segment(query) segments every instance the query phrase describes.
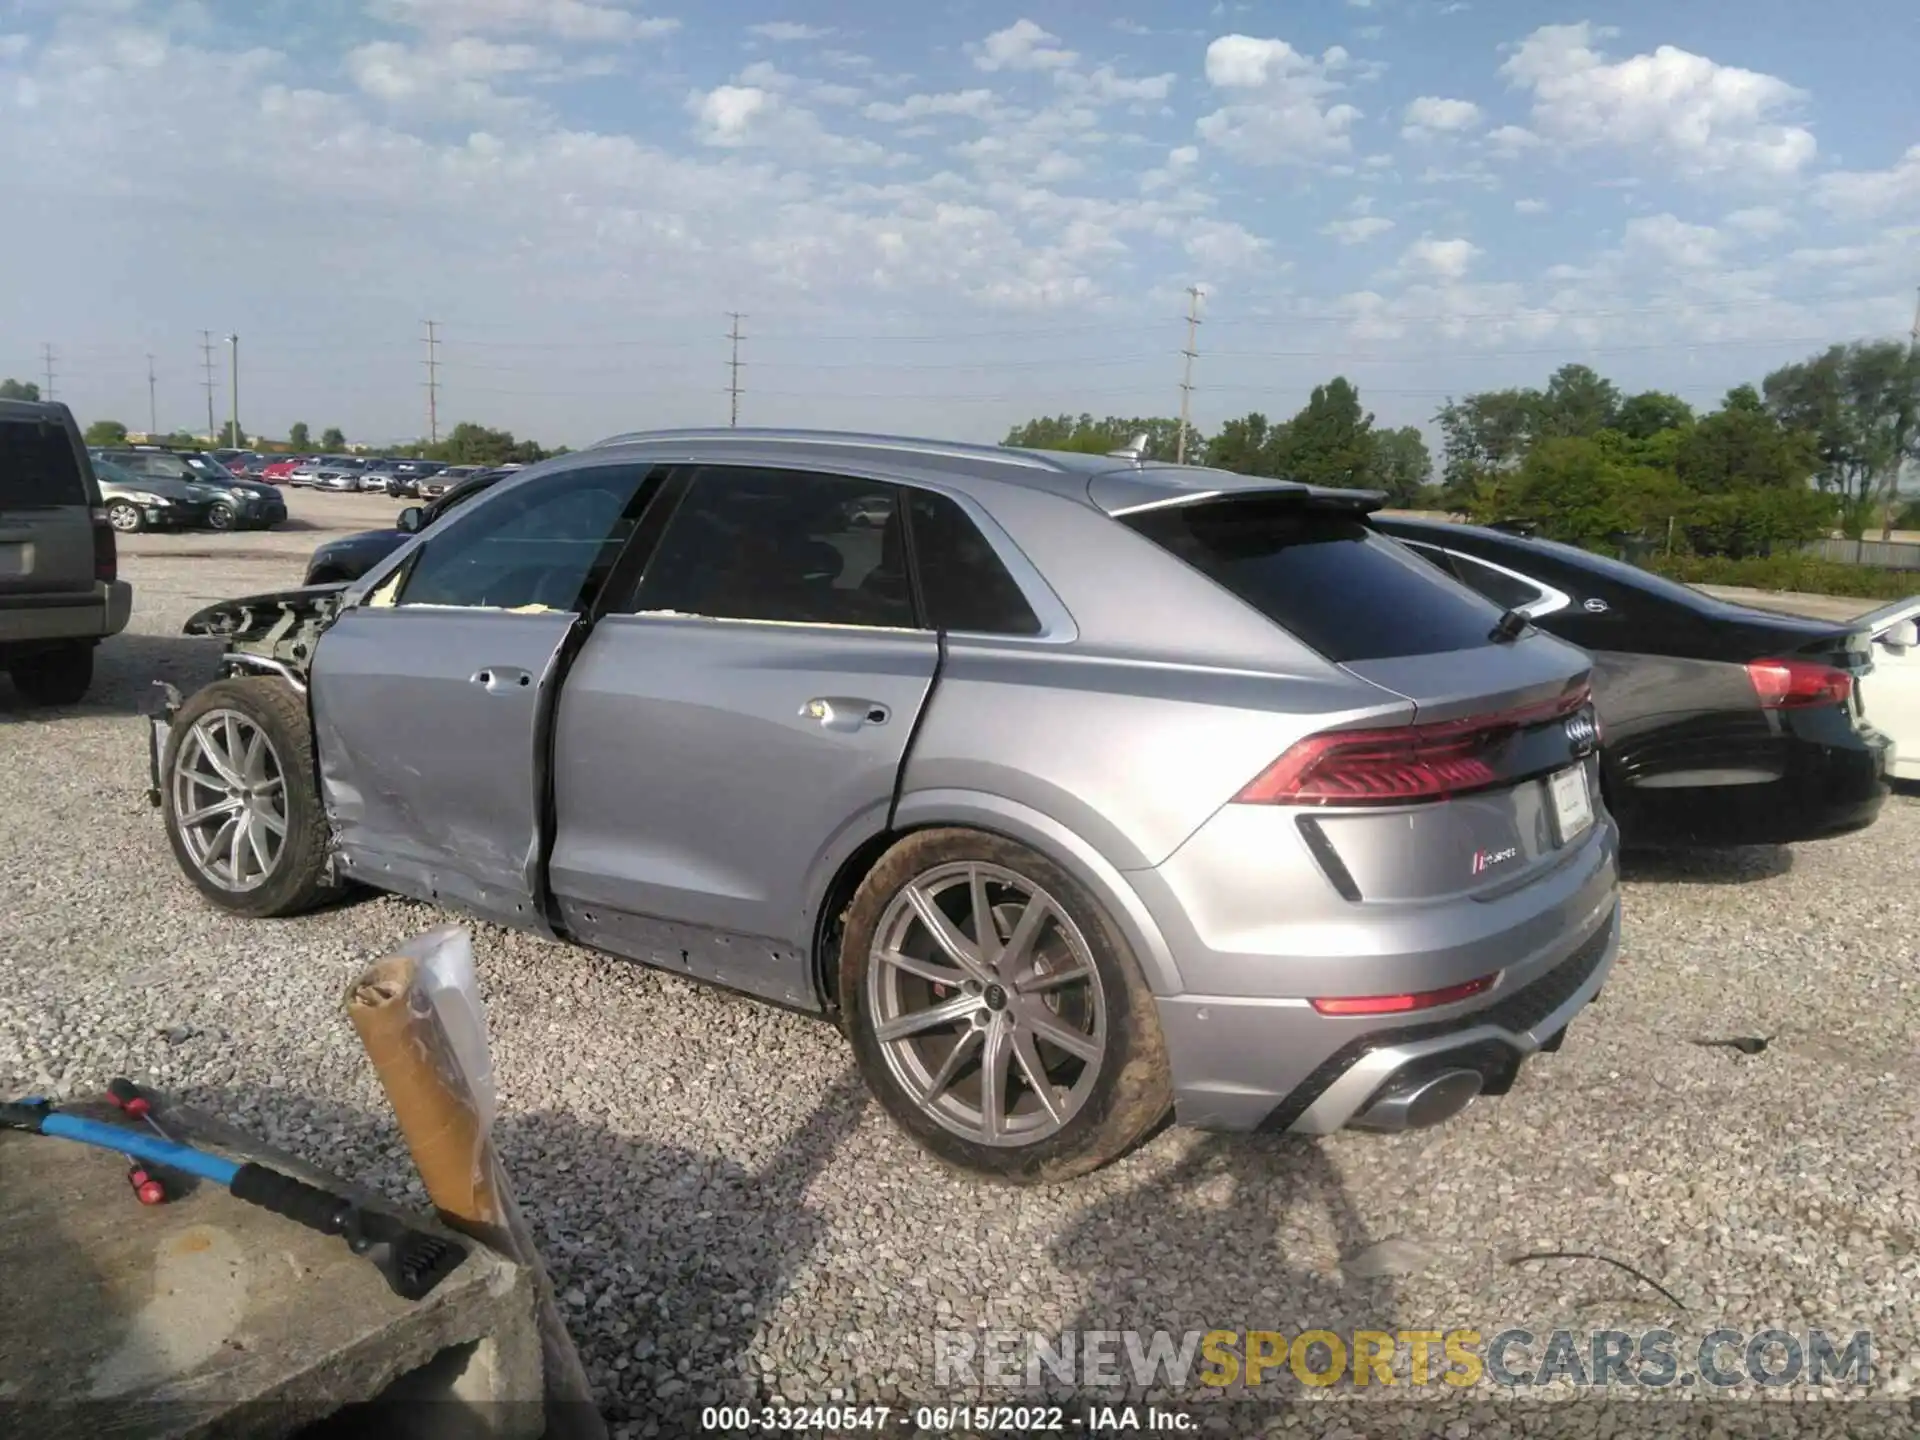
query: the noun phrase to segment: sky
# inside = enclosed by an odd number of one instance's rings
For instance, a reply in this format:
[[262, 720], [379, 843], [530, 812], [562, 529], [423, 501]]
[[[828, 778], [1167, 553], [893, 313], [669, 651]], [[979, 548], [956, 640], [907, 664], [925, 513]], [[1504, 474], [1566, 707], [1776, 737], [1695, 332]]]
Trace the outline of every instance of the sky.
[[207, 426], [203, 332], [211, 332], [216, 421], [228, 418], [230, 335], [237, 335], [242, 423], [276, 436], [297, 419], [377, 444], [427, 432], [427, 320], [435, 322], [438, 426], [466, 419], [573, 446], [633, 428], [728, 423], [732, 312], [739, 331], [739, 421], [989, 440], [1036, 413], [1177, 414], [1191, 306], [1198, 304], [1191, 417], [1203, 431], [1250, 410], [1291, 415], [1315, 384], [1345, 373], [1383, 424], [1425, 424], [1448, 395], [1543, 380], [1567, 360], [1710, 407], [1728, 388], [1837, 340], [1906, 334], [1920, 283], [1920, 111], [1912, 90], [1920, 14], [1907, 0], [1723, 5], [1533, 0], [1112, 0], [777, 5], [758, 0], [280, 0], [0, 0], [0, 372], [52, 383], [79, 416], [147, 428], [150, 392], [161, 428]]

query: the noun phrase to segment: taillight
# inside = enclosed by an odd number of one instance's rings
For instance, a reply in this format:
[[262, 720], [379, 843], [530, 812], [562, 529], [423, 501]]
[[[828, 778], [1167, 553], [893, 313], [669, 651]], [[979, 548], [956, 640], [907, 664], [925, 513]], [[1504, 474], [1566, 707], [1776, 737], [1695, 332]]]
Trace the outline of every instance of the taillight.
[[1403, 994], [1345, 998], [1315, 998], [1309, 1003], [1321, 1014], [1335, 1016], [1356, 1016], [1401, 1013], [1427, 1009], [1450, 1004], [1487, 991], [1494, 984], [1496, 976], [1490, 975], [1460, 984], [1436, 990]]
[[1498, 776], [1487, 754], [1519, 730], [1573, 714], [1590, 703], [1590, 688], [1583, 683], [1553, 700], [1526, 707], [1451, 720], [1398, 727], [1325, 732], [1299, 741], [1237, 794], [1234, 803], [1356, 806], [1412, 803], [1440, 799], [1492, 785]]
[[1763, 709], [1789, 709], [1828, 704], [1847, 705], [1852, 693], [1852, 675], [1847, 671], [1815, 661], [1791, 658], [1766, 658], [1749, 662], [1746, 668]]
[[96, 582], [111, 583], [117, 579], [117, 545], [114, 532], [104, 508], [94, 507], [90, 512], [93, 540], [94, 570]]

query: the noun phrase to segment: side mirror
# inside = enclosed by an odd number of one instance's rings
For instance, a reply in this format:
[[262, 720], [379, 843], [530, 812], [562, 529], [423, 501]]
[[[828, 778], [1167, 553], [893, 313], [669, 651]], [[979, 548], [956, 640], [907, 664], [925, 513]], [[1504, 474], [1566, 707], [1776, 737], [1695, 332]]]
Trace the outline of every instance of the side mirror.
[[397, 528], [406, 533], [416, 533], [423, 527], [424, 514], [422, 507], [415, 505], [406, 507], [399, 512], [396, 522]]
[[1877, 637], [1880, 643], [1896, 653], [1900, 653], [1920, 644], [1920, 627], [1914, 620], [1906, 620], [1894, 624]]

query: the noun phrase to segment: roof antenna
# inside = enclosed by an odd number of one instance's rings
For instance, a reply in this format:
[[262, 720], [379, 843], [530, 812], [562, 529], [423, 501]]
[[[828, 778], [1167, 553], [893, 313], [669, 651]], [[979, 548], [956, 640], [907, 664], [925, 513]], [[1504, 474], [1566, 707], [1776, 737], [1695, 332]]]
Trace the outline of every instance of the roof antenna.
[[1126, 445], [1107, 452], [1108, 457], [1129, 460], [1137, 467], [1142, 465], [1149, 442], [1149, 434], [1143, 431], [1136, 434]]

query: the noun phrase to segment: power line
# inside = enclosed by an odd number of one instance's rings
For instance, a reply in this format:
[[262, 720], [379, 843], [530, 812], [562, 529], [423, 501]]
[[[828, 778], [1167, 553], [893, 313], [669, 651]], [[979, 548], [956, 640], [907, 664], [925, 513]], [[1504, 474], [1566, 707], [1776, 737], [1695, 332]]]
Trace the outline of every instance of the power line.
[[150, 414], [149, 435], [158, 434], [157, 417], [157, 384], [154, 366], [154, 356], [150, 353], [146, 355]]
[[43, 356], [43, 370], [45, 381], [43, 398], [50, 402], [55, 399], [54, 386], [55, 373], [54, 366], [54, 351], [51, 342], [43, 342], [42, 348]]
[[1184, 464], [1190, 423], [1193, 365], [1197, 355], [1197, 331], [1200, 324], [1199, 311], [1202, 293], [1198, 285], [1188, 286], [1187, 335], [1186, 345], [1181, 353], [1184, 357], [1183, 376], [1180, 386], [1180, 417], [1176, 448], [1176, 463]]
[[437, 396], [438, 388], [437, 329], [435, 321], [429, 319], [424, 322], [426, 331], [426, 346], [427, 394], [430, 443], [437, 444]]
[[739, 400], [741, 392], [739, 346], [743, 337], [740, 331], [740, 321], [746, 317], [741, 312], [728, 312], [732, 322], [729, 333], [731, 348], [729, 367], [730, 427], [738, 427]]
[[236, 448], [245, 445], [239, 417], [239, 338], [237, 334], [230, 334], [226, 337], [230, 346], [230, 415], [228, 443]]

